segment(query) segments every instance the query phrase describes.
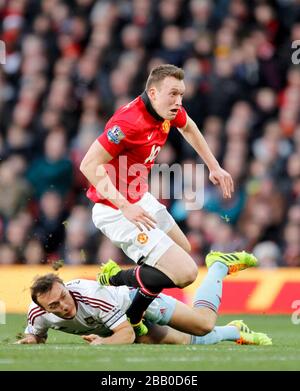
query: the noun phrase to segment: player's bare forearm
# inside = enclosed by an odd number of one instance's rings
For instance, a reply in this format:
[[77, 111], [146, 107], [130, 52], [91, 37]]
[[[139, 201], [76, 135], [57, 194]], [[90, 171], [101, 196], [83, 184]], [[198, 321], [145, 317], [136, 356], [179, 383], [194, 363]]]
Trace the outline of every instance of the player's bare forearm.
[[135, 338], [135, 334], [133, 329], [130, 324], [126, 321], [117, 327], [114, 331], [113, 335], [103, 338], [99, 336], [94, 334], [83, 336], [82, 337], [83, 339], [92, 345], [115, 344], [131, 344], [134, 342]]
[[210, 171], [218, 168], [219, 164], [210, 149], [205, 139], [195, 123], [190, 117], [188, 117], [186, 127], [179, 130], [188, 143], [192, 146], [208, 167]]
[[95, 185], [92, 183], [100, 194], [107, 199], [118, 208], [121, 209], [130, 204], [126, 199], [116, 188], [113, 184], [104, 166], [99, 164], [96, 169], [96, 176]]
[[222, 168], [220, 166], [218, 162], [211, 151], [205, 139], [192, 119], [188, 117], [187, 123], [184, 129], [180, 129], [180, 131], [189, 144], [193, 147], [198, 154], [206, 164], [210, 172], [209, 178], [211, 182], [215, 185], [220, 185], [224, 198], [231, 198], [231, 195], [234, 190], [234, 186], [233, 181], [231, 175]]
[[27, 334], [25, 337], [15, 342], [17, 344], [42, 344], [46, 342], [46, 338], [41, 337], [31, 334]]
[[103, 344], [131, 344], [134, 342], [135, 338], [135, 334], [131, 326], [130, 325], [127, 327], [125, 327], [115, 332], [112, 336], [104, 338]]
[[101, 146], [97, 140], [92, 144], [81, 163], [80, 169], [83, 174], [88, 180], [97, 190], [102, 196], [112, 202], [116, 207], [121, 208], [128, 204], [128, 202], [116, 188], [113, 184], [104, 166], [104, 164], [108, 163], [113, 157]]

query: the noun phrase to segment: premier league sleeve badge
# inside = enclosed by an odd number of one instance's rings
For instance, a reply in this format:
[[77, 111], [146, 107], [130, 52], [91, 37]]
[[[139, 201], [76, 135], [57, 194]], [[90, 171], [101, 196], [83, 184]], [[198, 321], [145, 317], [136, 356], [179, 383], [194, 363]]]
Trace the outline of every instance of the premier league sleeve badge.
[[107, 131], [107, 137], [110, 142], [117, 144], [121, 143], [120, 142], [125, 136], [120, 127], [116, 125], [115, 125]]

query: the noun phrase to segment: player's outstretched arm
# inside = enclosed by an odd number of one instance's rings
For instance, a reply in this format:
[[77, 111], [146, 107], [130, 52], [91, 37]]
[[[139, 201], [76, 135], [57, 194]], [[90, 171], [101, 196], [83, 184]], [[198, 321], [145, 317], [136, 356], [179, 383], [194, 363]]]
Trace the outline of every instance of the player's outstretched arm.
[[32, 334], [27, 334], [25, 337], [15, 342], [15, 344], [36, 344], [45, 343], [46, 341], [46, 339]]
[[194, 121], [188, 116], [187, 122], [185, 127], [179, 130], [188, 143], [192, 146], [205, 163], [210, 171], [209, 180], [215, 185], [220, 185], [224, 198], [230, 198], [234, 190], [234, 186], [233, 181], [231, 176], [228, 172], [221, 168], [218, 162], [211, 151], [205, 139], [198, 128]]
[[91, 345], [114, 344], [131, 344], [133, 343], [135, 339], [135, 335], [134, 331], [132, 327], [128, 321], [125, 321], [118, 326], [114, 329], [113, 330], [113, 335], [103, 338], [97, 335], [93, 334], [88, 335], [84, 335], [81, 337]]

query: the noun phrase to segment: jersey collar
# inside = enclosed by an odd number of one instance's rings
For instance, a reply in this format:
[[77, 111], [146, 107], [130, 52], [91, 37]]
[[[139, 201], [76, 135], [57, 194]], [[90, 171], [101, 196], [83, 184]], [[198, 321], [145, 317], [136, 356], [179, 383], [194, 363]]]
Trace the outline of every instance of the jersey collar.
[[143, 102], [144, 103], [146, 108], [150, 115], [151, 115], [157, 120], [161, 122], [163, 122], [165, 121], [154, 109], [146, 92], [145, 90], [141, 95], [141, 98]]

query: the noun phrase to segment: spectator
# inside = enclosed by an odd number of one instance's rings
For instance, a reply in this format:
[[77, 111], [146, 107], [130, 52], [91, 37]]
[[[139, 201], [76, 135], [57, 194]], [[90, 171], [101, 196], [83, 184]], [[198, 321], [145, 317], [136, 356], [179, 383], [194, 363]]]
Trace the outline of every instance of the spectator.
[[[13, 163], [13, 154], [11, 158], [5, 161], [0, 164], [0, 215], [4, 217], [6, 220], [14, 217], [18, 212], [26, 207], [31, 193], [30, 191], [30, 187], [27, 181], [23, 178], [21, 174]], [[21, 165], [24, 163], [21, 161]]]
[[[234, 178], [236, 191], [232, 199], [225, 204], [209, 185], [206, 172], [201, 186], [197, 185], [193, 174], [197, 163], [194, 152], [175, 129], [170, 130], [168, 144], [158, 157], [156, 162], [167, 161], [169, 165], [180, 162], [189, 167], [184, 173], [184, 186], [175, 179], [161, 181], [153, 172], [153, 191], [158, 194], [162, 190], [171, 193], [163, 201], [190, 239], [194, 259], [200, 266], [211, 247], [228, 251], [244, 248], [257, 251], [266, 267], [299, 266], [300, 182], [300, 75], [299, 66], [291, 63], [291, 42], [300, 39], [299, 7], [295, 1], [275, 2], [256, 1], [252, 4], [244, 0], [219, 1], [199, 0], [68, 1], [54, 0], [41, 2], [25, 0], [0, 3], [0, 39], [5, 42], [7, 50], [6, 64], [0, 67], [0, 263], [36, 263], [62, 258], [69, 264], [93, 263], [111, 256], [124, 263], [130, 263], [93, 230], [87, 210], [88, 201], [85, 196], [86, 181], [77, 168], [92, 140], [100, 134], [111, 113], [143, 91], [146, 75], [154, 65], [171, 62], [184, 68], [186, 89], [183, 104], [202, 130], [213, 153]], [[190, 208], [188, 196], [193, 196], [196, 209]], [[184, 188], [183, 197], [175, 197]], [[205, 189], [203, 201], [201, 190]]]
[[39, 199], [46, 192], [50, 190], [59, 192], [60, 196], [66, 196], [70, 191], [72, 183], [73, 175], [72, 162], [65, 156], [67, 149], [65, 134], [61, 131], [57, 132], [50, 132], [46, 138], [45, 143], [45, 155], [33, 162], [28, 169], [27, 177], [31, 184], [34, 191], [34, 195]]
[[66, 218], [66, 213], [63, 208], [63, 200], [61, 196], [57, 193], [53, 191], [49, 191], [44, 193], [41, 197], [39, 204], [39, 218], [33, 229], [34, 229], [34, 235], [40, 240], [43, 245], [44, 251], [48, 254], [57, 253], [63, 246], [64, 241], [65, 237], [65, 228], [63, 224]]
[[9, 265], [16, 264], [18, 260], [18, 256], [15, 249], [10, 244], [6, 243], [0, 243], [0, 265]]
[[31, 265], [37, 265], [45, 263], [45, 253], [41, 242], [37, 239], [32, 239], [27, 242], [27, 243], [24, 250], [24, 263]]
[[256, 245], [253, 250], [254, 255], [259, 259], [259, 266], [262, 268], [275, 268], [279, 266], [280, 266], [281, 260], [282, 255], [279, 247], [276, 243], [269, 241], [265, 241], [267, 242], [262, 242]]

